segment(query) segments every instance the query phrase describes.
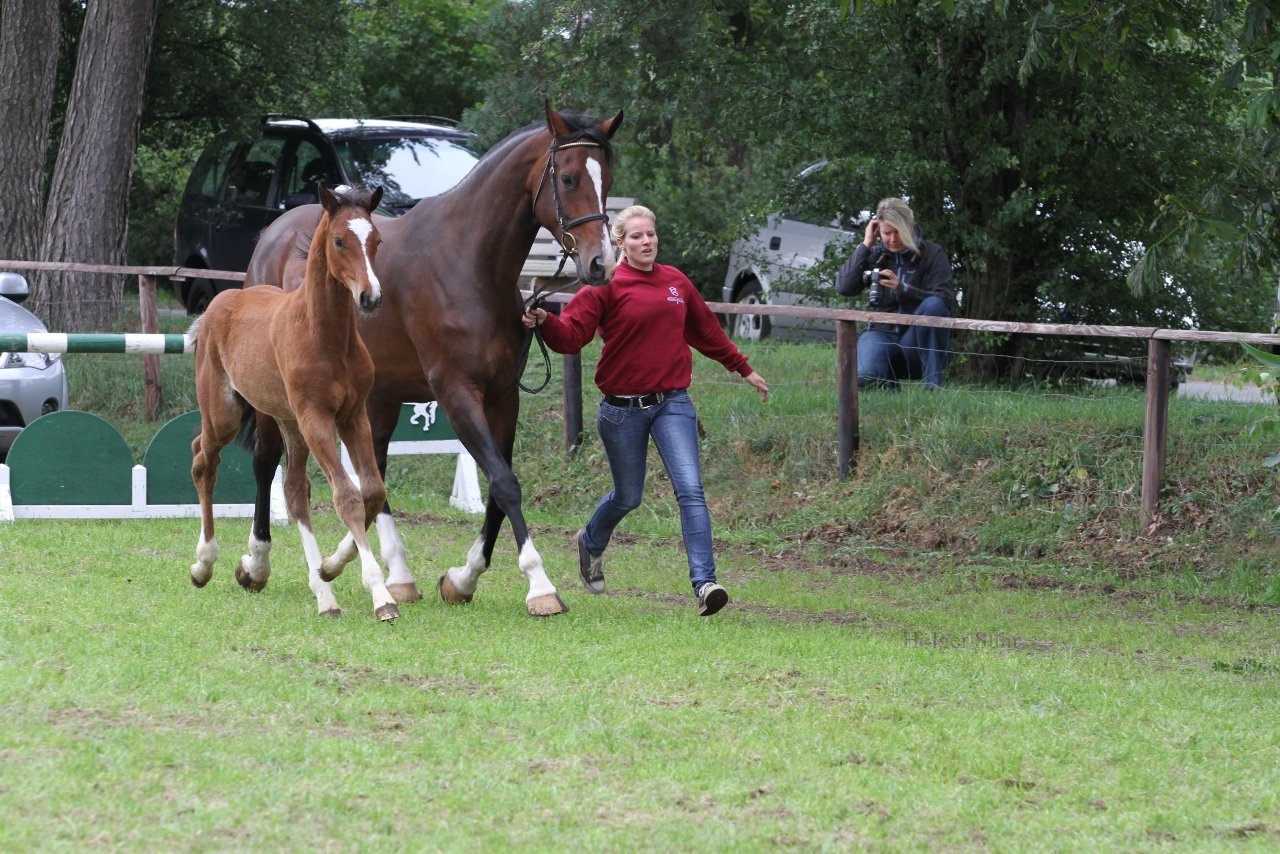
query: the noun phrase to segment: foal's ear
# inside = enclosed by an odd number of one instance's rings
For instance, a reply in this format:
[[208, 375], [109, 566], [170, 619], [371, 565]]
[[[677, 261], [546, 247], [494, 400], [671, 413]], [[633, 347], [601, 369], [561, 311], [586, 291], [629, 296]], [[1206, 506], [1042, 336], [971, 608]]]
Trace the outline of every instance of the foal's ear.
[[368, 203], [366, 210], [371, 214], [377, 209], [383, 196], [384, 191], [384, 187], [378, 185], [369, 196]]
[[572, 132], [570, 128], [563, 118], [551, 107], [549, 99], [544, 101], [548, 128], [554, 139], [562, 138], [571, 134]]
[[326, 185], [322, 179], [317, 182], [317, 190], [321, 204], [330, 215], [334, 214], [339, 206], [337, 198], [333, 193]]
[[621, 125], [623, 120], [623, 110], [620, 109], [618, 113], [611, 119], [601, 124], [600, 128], [604, 133], [607, 138], [611, 139]]

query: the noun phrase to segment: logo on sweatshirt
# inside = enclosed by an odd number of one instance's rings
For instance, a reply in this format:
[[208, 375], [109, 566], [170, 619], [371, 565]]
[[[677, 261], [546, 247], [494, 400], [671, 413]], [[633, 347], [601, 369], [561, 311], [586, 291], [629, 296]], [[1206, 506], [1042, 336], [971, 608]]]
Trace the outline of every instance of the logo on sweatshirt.
[[670, 286], [669, 291], [671, 295], [667, 297], [667, 301], [679, 304], [683, 304], [685, 302], [679, 294], [678, 288], [674, 286]]

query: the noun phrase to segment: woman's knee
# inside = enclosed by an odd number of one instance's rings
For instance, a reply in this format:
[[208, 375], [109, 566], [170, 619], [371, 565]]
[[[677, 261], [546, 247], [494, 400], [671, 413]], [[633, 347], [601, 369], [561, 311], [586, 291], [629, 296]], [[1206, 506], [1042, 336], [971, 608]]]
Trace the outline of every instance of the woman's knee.
[[914, 313], [918, 315], [947, 317], [951, 316], [951, 312], [945, 300], [937, 296], [929, 296], [922, 301]]

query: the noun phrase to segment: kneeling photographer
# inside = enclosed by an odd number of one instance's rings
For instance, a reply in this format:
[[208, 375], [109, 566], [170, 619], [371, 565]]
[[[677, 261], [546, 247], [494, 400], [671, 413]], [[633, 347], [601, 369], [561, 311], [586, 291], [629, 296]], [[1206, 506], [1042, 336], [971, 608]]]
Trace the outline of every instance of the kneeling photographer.
[[[864, 238], [837, 274], [836, 291], [848, 297], [867, 289], [871, 310], [901, 314], [952, 317], [957, 306], [952, 281], [952, 269], [944, 250], [936, 243], [922, 240], [910, 207], [900, 198], [885, 198], [878, 204], [875, 216], [867, 225]], [[948, 359], [949, 329], [886, 323], [873, 323], [857, 338], [858, 388], [878, 386], [897, 389], [901, 379], [922, 379], [927, 387], [936, 388], [942, 385]]]

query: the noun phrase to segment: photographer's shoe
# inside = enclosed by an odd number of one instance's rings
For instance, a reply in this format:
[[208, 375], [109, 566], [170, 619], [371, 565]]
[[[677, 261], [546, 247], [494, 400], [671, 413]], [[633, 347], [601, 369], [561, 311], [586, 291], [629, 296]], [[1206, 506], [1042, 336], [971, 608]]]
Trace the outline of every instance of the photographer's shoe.
[[605, 593], [605, 583], [603, 571], [603, 553], [594, 555], [589, 552], [583, 538], [585, 532], [580, 530], [576, 536], [578, 551], [580, 577], [584, 585], [590, 593], [598, 595]]
[[705, 582], [697, 588], [697, 596], [701, 616], [711, 616], [723, 608], [729, 601], [727, 591], [716, 582]]

